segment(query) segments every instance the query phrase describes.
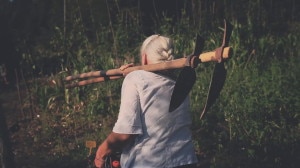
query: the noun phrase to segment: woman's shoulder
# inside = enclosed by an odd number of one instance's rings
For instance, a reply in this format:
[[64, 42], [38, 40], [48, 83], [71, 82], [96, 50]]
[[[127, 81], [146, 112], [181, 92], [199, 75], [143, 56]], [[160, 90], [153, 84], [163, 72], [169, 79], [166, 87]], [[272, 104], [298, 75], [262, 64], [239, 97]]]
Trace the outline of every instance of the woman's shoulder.
[[142, 78], [146, 76], [151, 75], [151, 72], [150, 72], [143, 70], [136, 70], [134, 71], [133, 71], [128, 74], [127, 74], [125, 78]]
[[123, 80], [131, 83], [138, 83], [145, 84], [145, 82], [148, 83], [145, 81], [151, 81], [156, 79], [157, 78], [157, 74], [155, 74], [155, 73], [143, 70], [136, 70], [131, 72], [125, 76], [125, 80]]

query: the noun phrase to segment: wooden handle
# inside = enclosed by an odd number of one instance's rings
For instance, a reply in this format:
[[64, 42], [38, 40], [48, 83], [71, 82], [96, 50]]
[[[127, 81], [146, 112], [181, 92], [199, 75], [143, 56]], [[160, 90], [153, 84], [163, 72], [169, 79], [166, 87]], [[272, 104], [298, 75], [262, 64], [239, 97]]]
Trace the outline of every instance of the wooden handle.
[[186, 58], [180, 58], [178, 59], [177, 59], [170, 61], [163, 62], [154, 64], [150, 64], [139, 66], [130, 67], [121, 72], [123, 73], [124, 77], [125, 76], [129, 73], [136, 70], [143, 70], [153, 72], [157, 71], [168, 70], [182, 68], [184, 67], [186, 62]]
[[[75, 75], [67, 76], [65, 79], [65, 81], [71, 81], [77, 79], [87, 78], [92, 77], [106, 77], [117, 76], [115, 79], [125, 76], [129, 73], [136, 70], [143, 70], [152, 72], [153, 71], [157, 71], [164, 70], [181, 68], [185, 66], [186, 58], [182, 58], [174, 60], [160, 63], [138, 66], [129, 67], [122, 71], [123, 70], [117, 69], [103, 70], [97, 71], [93, 71], [85, 73]], [[100, 78], [98, 79], [102, 81], [102, 78]]]
[[[119, 69], [115, 69], [96, 71], [89, 72], [75, 75], [69, 76], [65, 78], [65, 81], [71, 81], [75, 79], [94, 77], [109, 77], [108, 79], [117, 79], [121, 77], [125, 76], [129, 73], [135, 70], [139, 70], [154, 71], [158, 71], [165, 70], [182, 68], [186, 66], [186, 62], [187, 58], [180, 58], [180, 59], [154, 64], [144, 65], [140, 66], [136, 66], [130, 67], [124, 70], [123, 71]], [[205, 62], [218, 61], [216, 57], [216, 51], [210, 51], [212, 52], [208, 52], [200, 54], [199, 58], [201, 62]], [[80, 86], [96, 82], [101, 82], [107, 80], [107, 79], [103, 78], [99, 78], [97, 79], [87, 81], [89, 82], [84, 82], [77, 84], [68, 85], [69, 87]], [[225, 47], [222, 55], [223, 59], [227, 59], [232, 55], [233, 49], [230, 47]]]
[[76, 79], [85, 78], [94, 77], [98, 77], [102, 75], [100, 75], [101, 71], [90, 71], [92, 72], [83, 73], [75, 75], [69, 76], [68, 75], [65, 79], [65, 81], [70, 81]]
[[71, 88], [75, 87], [84, 86], [90, 84], [102, 82], [106, 82], [105, 81], [118, 79], [124, 76], [111, 76], [109, 77], [96, 77], [94, 78], [81, 81], [68, 84], [65, 85], [65, 88]]
[[[210, 51], [212, 52], [208, 52], [200, 54], [199, 59], [202, 61], [200, 62], [205, 62], [218, 61], [216, 57], [216, 51]], [[231, 54], [232, 56], [233, 51], [232, 47], [225, 47], [223, 51], [222, 57], [223, 59], [227, 59], [230, 58]]]

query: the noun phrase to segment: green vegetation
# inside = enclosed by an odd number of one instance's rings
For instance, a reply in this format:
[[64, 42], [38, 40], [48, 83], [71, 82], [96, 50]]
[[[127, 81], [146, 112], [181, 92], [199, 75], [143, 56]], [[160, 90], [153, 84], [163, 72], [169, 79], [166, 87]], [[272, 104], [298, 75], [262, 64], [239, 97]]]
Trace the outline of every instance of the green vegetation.
[[[232, 58], [226, 62], [227, 74], [227, 80], [219, 98], [202, 120], [198, 119], [204, 106], [214, 63], [201, 64], [197, 68], [197, 80], [191, 92], [194, 140], [202, 166], [214, 168], [225, 167], [299, 167], [300, 151], [300, 81], [300, 62], [299, 53], [300, 23], [295, 21], [300, 13], [294, 11], [295, 1], [291, 0], [284, 5], [278, 1], [264, 1], [258, 0], [249, 2], [244, 0], [239, 2], [226, 1], [213, 4], [206, 2], [190, 1], [179, 13], [177, 19], [164, 14], [156, 13], [161, 17], [155, 17], [151, 29], [156, 33], [167, 35], [174, 39], [175, 45], [175, 52], [178, 58], [193, 52], [196, 33], [200, 33], [206, 40], [204, 51], [211, 51], [220, 46], [223, 32], [219, 27], [223, 27], [223, 19], [226, 18], [233, 24], [234, 28], [230, 44], [234, 50]], [[117, 117], [120, 100], [120, 89], [123, 79], [68, 89], [64, 89], [62, 79], [66, 76], [96, 70], [117, 68], [121, 65], [131, 62], [138, 62], [138, 55], [140, 44], [147, 35], [142, 29], [141, 12], [138, 7], [120, 7], [120, 1], [115, 1], [107, 4], [103, 2], [109, 8], [103, 8], [103, 15], [92, 13], [99, 10], [95, 1], [69, 3], [67, 29], [54, 21], [58, 16], [54, 14], [59, 8], [54, 8], [59, 3], [53, 3], [53, 13], [50, 31], [31, 37], [20, 40], [16, 46], [21, 57], [20, 81], [16, 85], [22, 88], [21, 111], [19, 115], [21, 130], [13, 136], [17, 164], [26, 167], [72, 167], [84, 164], [89, 150], [84, 146], [86, 140], [95, 140], [98, 144], [104, 139], [111, 129]], [[106, 20], [101, 23], [95, 16], [104, 16]], [[86, 4], [90, 10], [89, 14], [86, 9]], [[274, 16], [270, 11], [277, 12]]]

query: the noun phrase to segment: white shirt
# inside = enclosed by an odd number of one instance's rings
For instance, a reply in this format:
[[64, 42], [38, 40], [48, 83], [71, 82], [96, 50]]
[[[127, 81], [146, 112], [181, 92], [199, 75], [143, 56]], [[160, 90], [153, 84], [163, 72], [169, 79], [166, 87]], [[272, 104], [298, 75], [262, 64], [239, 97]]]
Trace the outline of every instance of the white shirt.
[[121, 168], [164, 168], [196, 163], [197, 161], [192, 141], [190, 128], [191, 120], [189, 112], [189, 100], [187, 97], [183, 104], [173, 112], [169, 112], [169, 107], [171, 96], [175, 83], [175, 81], [167, 77], [154, 73], [141, 70], [130, 72], [123, 81], [121, 96], [121, 104], [118, 119], [113, 129], [113, 132], [125, 134], [138, 134], [138, 135], [134, 143], [127, 146], [123, 151], [121, 157]]

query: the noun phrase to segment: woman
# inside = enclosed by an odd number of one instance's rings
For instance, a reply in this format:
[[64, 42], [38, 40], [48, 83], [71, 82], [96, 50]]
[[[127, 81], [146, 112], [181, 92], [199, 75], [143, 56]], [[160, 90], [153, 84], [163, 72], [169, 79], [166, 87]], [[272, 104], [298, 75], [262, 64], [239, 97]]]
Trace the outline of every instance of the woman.
[[[196, 167], [197, 159], [192, 141], [190, 127], [191, 121], [189, 111], [189, 100], [188, 98], [174, 111], [170, 113], [169, 108], [170, 101], [175, 82], [171, 71], [166, 71], [153, 73], [142, 70], [138, 70], [130, 73], [126, 76], [122, 84], [121, 101], [120, 109], [118, 119], [111, 133], [98, 148], [95, 159], [95, 163], [96, 167], [104, 167], [105, 158], [115, 151], [122, 150], [121, 159], [121, 168], [145, 168], [190, 167]], [[170, 38], [158, 35], [152, 35], [145, 40], [141, 48], [141, 65], [153, 64], [173, 60], [173, 44]]]

